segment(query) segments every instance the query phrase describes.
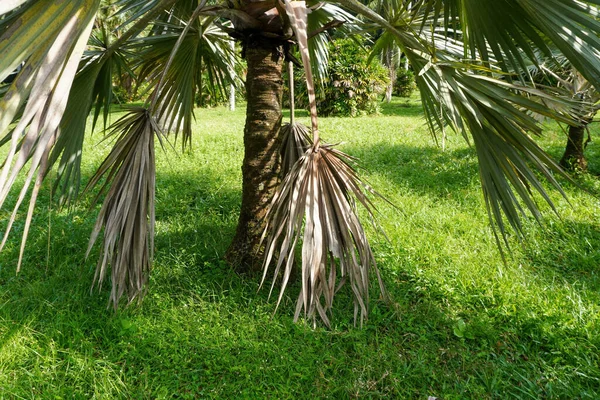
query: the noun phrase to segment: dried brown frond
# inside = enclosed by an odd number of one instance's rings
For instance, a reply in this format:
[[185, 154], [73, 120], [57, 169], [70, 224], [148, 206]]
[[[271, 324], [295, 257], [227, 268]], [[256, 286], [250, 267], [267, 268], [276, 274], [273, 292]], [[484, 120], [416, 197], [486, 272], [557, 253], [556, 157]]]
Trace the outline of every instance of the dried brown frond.
[[281, 134], [283, 138], [281, 146], [281, 176], [284, 177], [292, 170], [293, 166], [305, 153], [312, 145], [312, 140], [309, 134], [310, 133], [310, 129], [304, 125], [296, 122], [291, 122], [283, 125], [281, 129]]
[[155, 191], [155, 164], [154, 137], [161, 134], [154, 119], [146, 109], [136, 107], [114, 124], [109, 136], [119, 136], [112, 150], [88, 184], [86, 191], [97, 185], [102, 178], [107, 177], [94, 203], [106, 192], [106, 195], [89, 243], [88, 254], [104, 226], [104, 241], [95, 275], [95, 283], [101, 288], [110, 264], [112, 287], [110, 302], [116, 310], [121, 296], [126, 295], [129, 303], [142, 295], [149, 276], [153, 254], [155, 213], [154, 205]]
[[297, 302], [295, 321], [303, 310], [306, 318], [315, 321], [317, 313], [326, 325], [330, 326], [329, 316], [335, 294], [348, 279], [353, 294], [355, 310], [355, 323], [360, 312], [360, 325], [367, 316], [369, 297], [369, 272], [374, 271], [379, 281], [381, 293], [385, 296], [385, 290], [364, 230], [357, 216], [354, 200], [363, 205], [372, 218], [374, 208], [372, 202], [368, 199], [365, 192], [376, 193], [360, 179], [352, 166], [353, 158], [330, 146], [317, 144], [306, 151], [287, 175], [276, 193], [267, 216], [268, 220], [265, 232], [267, 254], [264, 265], [263, 284], [275, 253], [279, 254], [275, 267], [271, 292], [279, 273], [283, 273], [278, 305], [287, 286], [294, 263], [295, 247], [301, 243], [302, 253], [302, 289]]

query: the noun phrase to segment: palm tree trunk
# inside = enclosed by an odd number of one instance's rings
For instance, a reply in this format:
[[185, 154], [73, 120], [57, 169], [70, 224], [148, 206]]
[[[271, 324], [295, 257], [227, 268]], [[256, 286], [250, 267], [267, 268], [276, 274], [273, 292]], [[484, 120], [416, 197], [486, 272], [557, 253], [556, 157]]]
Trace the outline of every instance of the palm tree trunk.
[[384, 57], [384, 65], [387, 67], [390, 81], [386, 89], [385, 95], [385, 99], [386, 103], [390, 103], [392, 99], [394, 85], [397, 76], [396, 71], [396, 67], [393, 59], [394, 55], [394, 48], [390, 48], [385, 51]]
[[259, 242], [264, 229], [266, 209], [272, 198], [278, 183], [279, 155], [281, 139], [280, 132], [282, 117], [282, 103], [283, 85], [282, 70], [283, 60], [281, 46], [266, 39], [256, 39], [246, 44], [247, 75], [246, 79], [247, 103], [246, 123], [244, 133], [245, 155], [242, 168], [242, 202], [236, 234], [225, 256], [226, 260], [242, 273], [261, 270], [264, 251]]
[[584, 149], [585, 147], [584, 140], [587, 123], [585, 123], [579, 126], [571, 126], [569, 127], [567, 143], [564, 154], [560, 161], [560, 165], [567, 170], [573, 170], [577, 169], [583, 171], [587, 170], [587, 161], [584, 154]]

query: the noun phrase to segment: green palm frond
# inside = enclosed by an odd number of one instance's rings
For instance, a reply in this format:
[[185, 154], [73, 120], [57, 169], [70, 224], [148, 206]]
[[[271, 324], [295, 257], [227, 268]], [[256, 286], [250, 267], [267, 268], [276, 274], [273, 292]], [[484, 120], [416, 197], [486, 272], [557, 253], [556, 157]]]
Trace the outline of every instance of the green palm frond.
[[[162, 14], [163, 12], [171, 9], [174, 4], [181, 0], [120, 0], [115, 3], [115, 6], [119, 7], [117, 14], [125, 16], [122, 25], [126, 26], [130, 24], [139, 21], [144, 16], [152, 15], [155, 11]], [[156, 18], [155, 14], [152, 19]], [[148, 23], [144, 24], [148, 26]]]
[[596, 0], [586, 2], [558, 0], [516, 0], [508, 3], [491, 0], [431, 0], [425, 2], [433, 6], [431, 16], [435, 12], [433, 24], [442, 23], [446, 26], [450, 25], [459, 26], [465, 46], [468, 51], [467, 58], [488, 60], [493, 56], [505, 70], [527, 71], [526, 57], [532, 61], [536, 59], [534, 48], [540, 49], [549, 57], [552, 53], [549, 43], [557, 47], [589, 81], [594, 82], [600, 87], [600, 64], [597, 60], [600, 56], [600, 22], [598, 18], [600, 13], [594, 5], [600, 5], [600, 1]]
[[[128, 49], [128, 42], [116, 38], [111, 35], [107, 26], [103, 24], [101, 27], [93, 32], [86, 52], [82, 60], [83, 70], [95, 68], [98, 64], [101, 68], [96, 79], [87, 79], [86, 84], [93, 87], [94, 111], [93, 127], [96, 126], [101, 111], [103, 111], [103, 124], [106, 130], [110, 108], [113, 101], [113, 78], [116, 77], [120, 78], [124, 75], [128, 76], [133, 79], [135, 75], [130, 65], [132, 60], [138, 56]], [[133, 35], [139, 33], [134, 26], [131, 31], [126, 32], [126, 34]]]
[[335, 26], [338, 32], [347, 34], [358, 31], [357, 24], [357, 19], [351, 14], [336, 5], [319, 2], [315, 4], [309, 4], [311, 11], [308, 15], [307, 24], [307, 32], [309, 36], [308, 45], [310, 53], [311, 66], [317, 80], [322, 83], [327, 75], [327, 71], [329, 58], [329, 42], [330, 38], [327, 30], [323, 31], [327, 27]]
[[104, 227], [104, 241], [95, 275], [95, 281], [101, 288], [110, 264], [112, 288], [110, 301], [116, 310], [122, 296], [126, 295], [129, 302], [141, 297], [147, 282], [153, 257], [155, 213], [154, 205], [155, 195], [155, 163], [154, 140], [157, 135], [160, 140], [161, 130], [146, 108], [135, 108], [113, 125], [108, 137], [117, 136], [116, 143], [87, 186], [86, 191], [97, 185], [104, 176], [105, 180], [96, 198], [96, 202], [106, 193], [98, 218], [90, 239], [88, 255]]
[[490, 217], [497, 225], [502, 236], [506, 238], [503, 214], [517, 233], [521, 231], [520, 215], [524, 213], [521, 204], [538, 220], [540, 213], [531, 190], [537, 191], [549, 205], [554, 208], [552, 201], [533, 170], [537, 170], [553, 186], [564, 195], [554, 174], [568, 178], [556, 163], [532, 139], [529, 134], [542, 135], [542, 129], [528, 111], [547, 116], [560, 121], [572, 123], [580, 118], [581, 114], [571, 115], [581, 109], [576, 103], [550, 95], [542, 91], [481, 75], [473, 74], [449, 65], [433, 65], [417, 79], [427, 111], [432, 129], [447, 124], [464, 135], [467, 140], [472, 138], [478, 156], [481, 181], [486, 203], [490, 212]]
[[[238, 58], [230, 44], [231, 39], [214, 22], [214, 17], [194, 18], [190, 26], [169, 23], [159, 23], [160, 35], [145, 37], [135, 41], [132, 48], [140, 51], [139, 81], [149, 81], [154, 88], [152, 97], [160, 99], [156, 112], [166, 131], [174, 131], [176, 135], [181, 131], [183, 147], [191, 142], [191, 129], [196, 95], [203, 85], [209, 85], [211, 90], [224, 92], [231, 82], [240, 82], [235, 73]], [[173, 49], [180, 40], [178, 51], [173, 54]], [[208, 79], [202, 78], [205, 73]], [[170, 67], [165, 70], [166, 64]]]
[[49, 166], [49, 154], [56, 142], [61, 119], [67, 104], [65, 93], [69, 93], [83, 53], [93, 26], [94, 19], [100, 0], [80, 0], [60, 3], [44, 1], [26, 3], [23, 12], [11, 22], [9, 27], [0, 38], [0, 82], [22, 61], [26, 61], [23, 68], [1, 101], [0, 133], [4, 133], [17, 116], [19, 110], [29, 97], [22, 116], [10, 133], [11, 138], [7, 156], [0, 174], [0, 208], [6, 199], [20, 172], [28, 167], [25, 180], [6, 230], [1, 247], [5, 244], [18, 211], [35, 177], [35, 182], [26, 219], [18, 267], [19, 269], [38, 193]]
[[532, 112], [574, 125], [582, 116], [582, 106], [560, 96], [559, 92], [547, 93], [523, 84], [511, 84], [512, 76], [501, 71], [512, 73], [523, 71], [533, 62], [537, 62], [535, 50], [550, 51], [547, 42], [552, 42], [596, 83], [600, 84], [600, 65], [597, 61], [600, 50], [600, 23], [596, 20], [597, 10], [581, 2], [573, 1], [515, 0], [512, 7], [494, 1], [455, 0], [451, 1], [427, 0], [412, 2], [413, 19], [420, 18], [422, 22], [420, 30], [415, 30], [414, 25], [389, 20], [355, 0], [338, 0], [342, 4], [367, 18], [395, 39], [417, 73], [417, 81], [428, 123], [432, 132], [440, 131], [449, 126], [475, 145], [478, 157], [482, 187], [490, 218], [506, 241], [505, 217], [517, 232], [521, 231], [520, 218], [526, 208], [538, 219], [540, 211], [530, 190], [536, 191], [553, 208], [551, 201], [534, 170], [540, 172], [543, 177], [562, 193], [554, 174], [565, 176], [560, 168], [531, 138], [528, 134], [541, 134], [541, 128], [530, 114]]
[[71, 204], [76, 198], [79, 192], [81, 176], [80, 169], [83, 150], [83, 144], [88, 116], [94, 108], [93, 128], [102, 112], [104, 129], [106, 129], [109, 117], [109, 113], [113, 98], [113, 77], [133, 73], [128, 66], [128, 59], [131, 55], [125, 50], [112, 47], [109, 41], [109, 35], [105, 28], [101, 27], [98, 31], [94, 32], [90, 39], [88, 48], [83, 57], [80, 70], [75, 78], [69, 95], [69, 99], [59, 128], [57, 140], [49, 159], [49, 168], [59, 161], [56, 178], [53, 191], [58, 192], [59, 205]]
[[60, 125], [56, 142], [49, 159], [49, 166], [53, 166], [58, 161], [58, 168], [53, 190], [58, 196], [60, 206], [70, 205], [76, 199], [79, 192], [81, 177], [81, 162], [83, 154], [83, 146], [87, 120], [93, 105], [93, 90], [95, 85], [90, 85], [91, 82], [103, 82], [99, 77], [103, 69], [101, 63], [82, 70], [76, 77], [69, 95], [69, 99]]
[[8, 0], [8, 1], [0, 3], [0, 35], [3, 35], [15, 19], [16, 19], [28, 8], [25, 5], [26, 1], [16, 0]]

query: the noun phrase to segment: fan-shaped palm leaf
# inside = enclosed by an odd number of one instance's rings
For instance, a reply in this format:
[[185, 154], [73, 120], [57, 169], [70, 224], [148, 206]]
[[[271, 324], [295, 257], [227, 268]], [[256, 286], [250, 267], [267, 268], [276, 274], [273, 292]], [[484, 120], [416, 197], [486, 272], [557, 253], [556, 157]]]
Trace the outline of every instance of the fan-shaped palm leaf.
[[109, 41], [109, 34], [104, 26], [97, 31], [93, 33], [88, 48], [81, 62], [82, 67], [75, 78], [69, 96], [69, 100], [61, 121], [58, 137], [49, 159], [50, 168], [60, 159], [54, 189], [59, 195], [59, 201], [61, 205], [69, 204], [78, 196], [81, 177], [80, 169], [86, 125], [90, 111], [94, 108], [93, 128], [95, 126], [102, 111], [105, 130], [108, 122], [110, 107], [112, 102], [113, 76], [120, 76], [124, 73], [132, 74], [127, 60], [130, 55], [125, 50], [112, 47]]
[[[196, 94], [203, 85], [203, 72], [208, 75], [208, 84], [212, 85], [212, 89], [224, 91], [229, 83], [240, 81], [235, 75], [235, 67], [231, 62], [237, 62], [237, 57], [230, 45], [230, 39], [214, 22], [214, 17], [198, 18], [199, 8], [195, 18], [189, 20], [185, 25], [170, 23], [161, 23], [155, 26], [161, 33], [142, 38], [136, 41], [133, 48], [140, 51], [140, 72], [138, 77], [139, 81], [148, 80], [154, 87], [153, 98], [159, 99], [156, 110], [157, 116], [167, 131], [181, 132], [184, 146], [191, 142], [191, 125]], [[173, 49], [178, 41], [180, 49], [173, 54]], [[170, 67], [165, 70], [166, 64]]]
[[[417, 32], [408, 24], [388, 21], [355, 0], [339, 0], [343, 4], [377, 24], [394, 36], [418, 74], [417, 82], [431, 132], [441, 130], [447, 125], [463, 134], [466, 139], [472, 137], [477, 152], [484, 195], [491, 219], [496, 223], [501, 234], [505, 238], [504, 215], [515, 230], [520, 232], [521, 201], [535, 217], [539, 218], [539, 210], [529, 189], [534, 188], [552, 207], [552, 202], [530, 167], [536, 169], [560, 191], [560, 187], [550, 171], [563, 174], [557, 164], [534, 143], [527, 133], [541, 134], [541, 129], [527, 112], [532, 111], [565, 122], [576, 123], [580, 115], [574, 103], [526, 86], [509, 84], [510, 76], [500, 74], [501, 69], [522, 70], [526, 65], [524, 57], [533, 58], [535, 45], [547, 50], [546, 40], [560, 43], [559, 48], [572, 47], [565, 55], [569, 58], [578, 58], [578, 66], [586, 70], [587, 76], [599, 78], [600, 64], [591, 65], [591, 59], [600, 54], [600, 42], [597, 38], [600, 26], [594, 18], [596, 11], [580, 2], [549, 1], [535, 10], [538, 0], [516, 0], [513, 8], [487, 1], [458, 0], [447, 2], [432, 0], [414, 2], [412, 11], [421, 13], [423, 30]], [[440, 38], [441, 32], [454, 41], [451, 49], [438, 45], [427, 36]], [[455, 37], [461, 37], [467, 50], [460, 59]], [[469, 61], [467, 56], [487, 61], [485, 68], [481, 63]], [[515, 16], [515, 9], [523, 10], [524, 15]], [[435, 30], [428, 33], [424, 28], [429, 25]], [[547, 16], [549, 21], [541, 22], [542, 16]], [[443, 28], [440, 32], [434, 28], [439, 25]], [[590, 31], [595, 32], [594, 38], [590, 38]], [[500, 63], [494, 68], [495, 59]], [[538, 13], [535, 17], [528, 13]]]
[[365, 190], [372, 191], [368, 186], [362, 183], [349, 163], [351, 158], [330, 146], [323, 145], [310, 148], [293, 167], [277, 191], [268, 215], [268, 224], [265, 233], [269, 232], [263, 281], [268, 271], [268, 267], [277, 249], [279, 256], [273, 273], [276, 277], [283, 273], [279, 303], [286, 288], [293, 266], [296, 245], [302, 242], [302, 290], [299, 296], [295, 316], [296, 321], [303, 309], [307, 319], [314, 319], [318, 314], [325, 324], [330, 326], [329, 315], [335, 294], [348, 279], [353, 294], [356, 320], [360, 311], [361, 325], [368, 312], [369, 292], [369, 273], [372, 269], [378, 277], [381, 293], [385, 292], [368, 240], [360, 223], [351, 199], [357, 199], [372, 216], [372, 205], [365, 194]]
[[0, 177], [0, 206], [3, 204], [20, 171], [30, 162], [26, 179], [9, 222], [1, 247], [5, 244], [19, 208], [37, 172], [25, 225], [18, 269], [21, 263], [22, 255], [38, 193], [49, 165], [49, 154], [56, 141], [60, 121], [67, 104], [65, 93], [69, 92], [93, 25], [94, 17], [99, 5], [99, 0], [81, 0], [59, 3], [40, 1], [31, 4], [14, 20], [0, 38], [0, 80], [4, 79], [20, 60], [26, 60], [24, 67], [7, 93], [2, 99], [4, 112], [0, 120], [0, 132], [4, 132], [29, 94], [30, 99], [18, 124], [12, 129], [10, 147]]
[[329, 59], [329, 47], [328, 43], [330, 39], [326, 28], [331, 27], [336, 27], [336, 30], [342, 34], [354, 33], [358, 31], [357, 20], [354, 16], [334, 4], [330, 4], [319, 2], [314, 4], [309, 3], [310, 11], [307, 20], [308, 46], [310, 54], [311, 68], [315, 75], [317, 81], [322, 82], [327, 75], [327, 71]]
[[[541, 49], [550, 57], [552, 53], [548, 45], [549, 41], [560, 50], [587, 79], [600, 85], [600, 67], [598, 60], [600, 53], [600, 21], [596, 20], [600, 14], [597, 8], [589, 4], [600, 5], [600, 1], [596, 0], [586, 2], [557, 0], [514, 0], [510, 5], [492, 0], [433, 0], [426, 3], [435, 4], [435, 8], [445, 8], [439, 15], [446, 21], [452, 21], [454, 25], [459, 25], [463, 35], [463, 40], [471, 58], [489, 60], [491, 52], [505, 70], [509, 69], [526, 71], [527, 65], [523, 58], [523, 53], [533, 62], [536, 58], [533, 48]], [[438, 24], [438, 18], [434, 18], [434, 25]]]

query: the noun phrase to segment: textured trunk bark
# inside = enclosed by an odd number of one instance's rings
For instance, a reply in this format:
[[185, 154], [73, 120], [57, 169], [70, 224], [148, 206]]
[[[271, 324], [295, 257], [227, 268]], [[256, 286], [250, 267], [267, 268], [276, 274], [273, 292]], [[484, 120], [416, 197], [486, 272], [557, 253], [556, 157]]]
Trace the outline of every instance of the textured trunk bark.
[[582, 125], [577, 127], [573, 126], [569, 126], [567, 145], [563, 156], [560, 161], [560, 165], [567, 170], [577, 170], [587, 171], [587, 161], [584, 155], [584, 140], [587, 124]]
[[282, 48], [278, 45], [264, 40], [246, 43], [247, 76], [246, 78], [247, 104], [246, 123], [244, 133], [245, 155], [242, 168], [243, 183], [242, 194], [242, 202], [236, 234], [225, 256], [226, 260], [242, 273], [261, 270], [264, 251], [259, 244], [264, 228], [266, 210], [278, 185], [279, 153], [281, 139], [280, 132], [282, 117], [282, 98], [283, 90], [282, 67], [283, 63]]

